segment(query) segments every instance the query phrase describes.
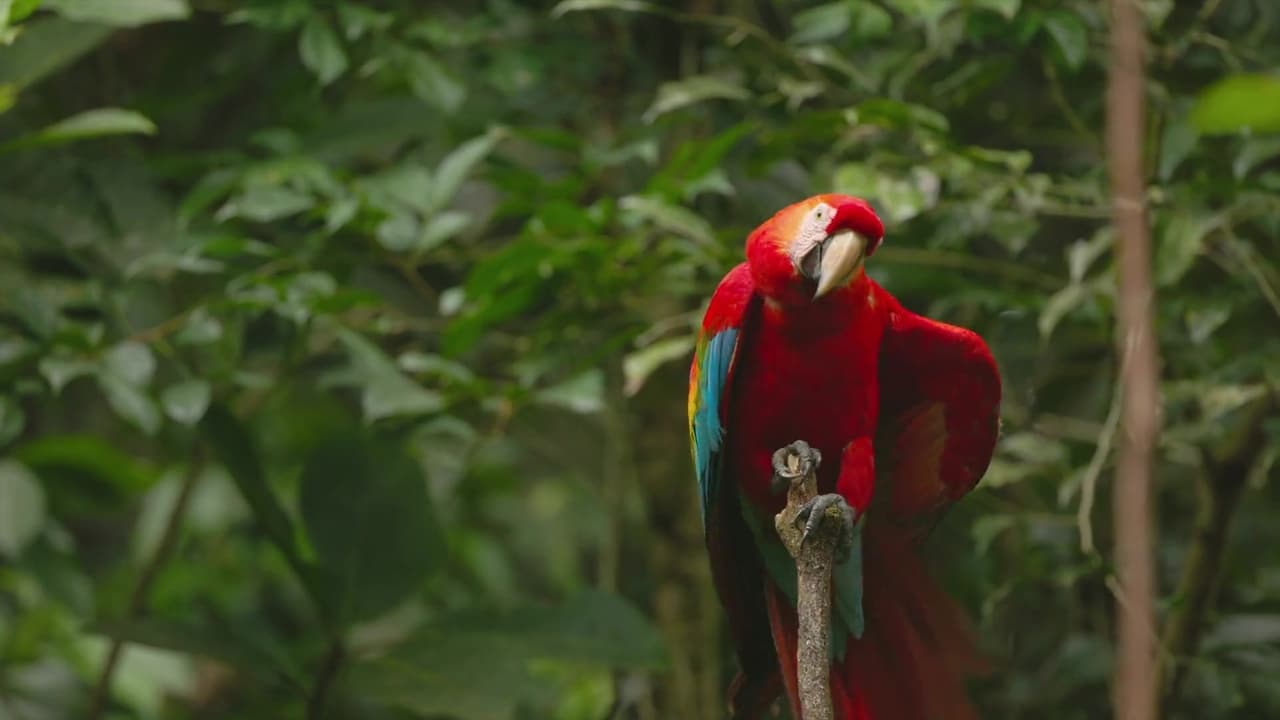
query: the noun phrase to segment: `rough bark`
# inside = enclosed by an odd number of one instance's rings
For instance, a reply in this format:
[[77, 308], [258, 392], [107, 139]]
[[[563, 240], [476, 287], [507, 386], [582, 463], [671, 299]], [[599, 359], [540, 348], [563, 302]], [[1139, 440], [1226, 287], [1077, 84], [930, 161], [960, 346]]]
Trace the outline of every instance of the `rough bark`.
[[785, 470], [778, 473], [788, 482], [787, 505], [775, 518], [775, 526], [785, 546], [796, 561], [798, 585], [797, 611], [799, 624], [797, 649], [798, 685], [801, 703], [802, 720], [833, 720], [829, 677], [830, 667], [831, 577], [843, 517], [838, 507], [827, 508], [817, 530], [805, 536], [802, 522], [797, 526], [797, 517], [802, 507], [817, 495], [816, 472], [821, 455], [801, 441], [778, 451], [785, 454]]
[[1117, 604], [1118, 643], [1115, 682], [1115, 717], [1125, 720], [1154, 720], [1157, 716], [1154, 597], [1155, 577], [1152, 553], [1153, 525], [1151, 495], [1153, 457], [1158, 431], [1158, 396], [1159, 362], [1154, 333], [1150, 241], [1144, 204], [1144, 20], [1136, 0], [1111, 0], [1111, 39], [1106, 138], [1119, 271], [1118, 353], [1120, 357], [1122, 390], [1121, 439], [1114, 493], [1115, 558], [1119, 585]]

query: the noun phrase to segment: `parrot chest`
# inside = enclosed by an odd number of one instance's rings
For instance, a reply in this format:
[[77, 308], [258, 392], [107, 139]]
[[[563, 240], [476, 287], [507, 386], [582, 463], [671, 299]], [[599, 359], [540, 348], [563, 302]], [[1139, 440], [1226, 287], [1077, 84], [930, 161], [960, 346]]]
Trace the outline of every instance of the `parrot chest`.
[[883, 325], [869, 307], [844, 308], [834, 317], [796, 317], [781, 310], [765, 307], [750, 345], [742, 348], [737, 373], [732, 437], [735, 474], [750, 499], [774, 512], [786, 499], [770, 491], [772, 451], [800, 438], [823, 453], [818, 479], [821, 492], [830, 492], [839, 474], [841, 452], [852, 440], [874, 436], [879, 401], [877, 377], [879, 346]]

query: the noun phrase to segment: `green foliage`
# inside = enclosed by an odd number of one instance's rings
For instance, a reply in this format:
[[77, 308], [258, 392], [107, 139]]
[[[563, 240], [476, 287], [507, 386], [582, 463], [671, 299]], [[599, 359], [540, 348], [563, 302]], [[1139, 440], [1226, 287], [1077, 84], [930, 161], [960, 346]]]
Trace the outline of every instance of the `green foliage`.
[[[835, 190], [864, 195], [887, 221], [888, 237], [869, 270], [911, 308], [976, 329], [990, 341], [1005, 377], [1004, 438], [985, 481], [938, 530], [933, 546], [947, 582], [972, 610], [997, 670], [973, 688], [985, 717], [1085, 718], [1108, 715], [1111, 631], [1109, 487], [1115, 445], [1115, 264], [1102, 140], [1107, 16], [1098, 2], [1037, 0], [739, 1], [681, 4], [618, 0], [391, 3], [362, 0], [0, 0], [0, 535], [0, 717], [84, 717], [110, 642], [126, 643], [104, 717], [720, 718], [733, 665], [705, 563], [684, 420], [685, 367], [701, 308], [755, 224], [798, 197]], [[1256, 718], [1280, 712], [1268, 670], [1280, 662], [1275, 469], [1280, 426], [1261, 400], [1280, 384], [1280, 162], [1274, 68], [1280, 63], [1280, 16], [1264, 1], [1144, 2], [1150, 38], [1148, 165], [1163, 378], [1159, 558], [1163, 616], [1188, 605], [1179, 587], [1206, 487], [1230, 471], [1247, 478], [1201, 642], [1167, 718]]]

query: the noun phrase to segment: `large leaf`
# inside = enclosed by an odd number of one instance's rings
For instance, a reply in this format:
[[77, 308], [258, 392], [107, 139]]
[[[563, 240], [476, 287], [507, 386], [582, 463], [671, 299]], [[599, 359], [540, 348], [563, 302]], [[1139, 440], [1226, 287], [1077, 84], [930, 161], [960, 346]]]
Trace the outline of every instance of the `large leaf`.
[[444, 543], [432, 514], [422, 469], [399, 445], [352, 430], [324, 439], [309, 455], [301, 477], [300, 506], [307, 533], [319, 556], [327, 603], [334, 620], [343, 625], [380, 614], [409, 596], [443, 560]]
[[223, 404], [214, 404], [207, 409], [200, 423], [201, 432], [218, 460], [224, 465], [252, 510], [258, 524], [284, 556], [300, 579], [314, 594], [318, 594], [310, 567], [304, 563], [297, 547], [292, 523], [265, 476], [254, 438], [237, 418]]
[[637, 668], [657, 669], [665, 664], [665, 651], [660, 637], [642, 614], [616, 596], [589, 591], [560, 607], [528, 607], [506, 613], [466, 613], [444, 618], [418, 630], [409, 641], [386, 656], [354, 667], [350, 682], [355, 688], [371, 697], [426, 715], [445, 714], [477, 720], [508, 720], [517, 706], [545, 692], [543, 684], [530, 674], [530, 667], [540, 661], [558, 661], [586, 667]]
[[1191, 112], [1191, 120], [1202, 133], [1219, 134], [1248, 130], [1259, 132], [1280, 132], [1280, 75], [1270, 74], [1242, 74], [1225, 78], [1212, 86], [1201, 94]]
[[30, 85], [73, 62], [99, 45], [111, 34], [111, 28], [100, 25], [75, 22], [51, 17], [34, 19], [23, 26], [23, 31], [10, 46], [0, 45], [0, 85], [12, 85], [18, 87]]

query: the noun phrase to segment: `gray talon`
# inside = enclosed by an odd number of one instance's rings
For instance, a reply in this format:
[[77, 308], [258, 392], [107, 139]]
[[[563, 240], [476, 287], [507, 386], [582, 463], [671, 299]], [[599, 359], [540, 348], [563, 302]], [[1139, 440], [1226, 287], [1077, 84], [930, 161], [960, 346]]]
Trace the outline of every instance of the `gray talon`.
[[839, 506], [841, 515], [836, 548], [836, 563], [841, 563], [847, 558], [853, 543], [854, 535], [854, 512], [841, 495], [833, 493], [816, 496], [801, 507], [795, 519], [796, 528], [803, 528], [801, 543], [805, 541], [809, 535], [817, 530], [830, 507]]
[[821, 464], [821, 454], [817, 449], [810, 446], [803, 440], [798, 440], [774, 452], [772, 462], [774, 473], [771, 486], [774, 493], [784, 491], [789, 487], [791, 480], [806, 475], [811, 469], [815, 469]]

